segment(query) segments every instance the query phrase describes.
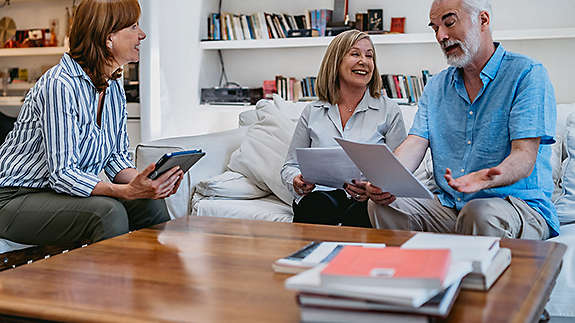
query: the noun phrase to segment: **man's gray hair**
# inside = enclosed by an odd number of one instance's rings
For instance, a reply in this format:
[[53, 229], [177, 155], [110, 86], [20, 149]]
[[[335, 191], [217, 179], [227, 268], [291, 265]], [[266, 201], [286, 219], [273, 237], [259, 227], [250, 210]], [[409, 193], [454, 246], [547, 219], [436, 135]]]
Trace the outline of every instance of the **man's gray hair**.
[[485, 11], [491, 16], [492, 11], [491, 2], [490, 0], [462, 0], [462, 5], [465, 10], [471, 15], [472, 23], [476, 24], [478, 20], [478, 16], [480, 12]]
[[[465, 11], [470, 14], [473, 25], [478, 22], [478, 17], [480, 12], [484, 11], [488, 12], [491, 17], [492, 11], [491, 0], [462, 0], [462, 6]], [[434, 0], [434, 4], [435, 3], [439, 2], [443, 0]]]

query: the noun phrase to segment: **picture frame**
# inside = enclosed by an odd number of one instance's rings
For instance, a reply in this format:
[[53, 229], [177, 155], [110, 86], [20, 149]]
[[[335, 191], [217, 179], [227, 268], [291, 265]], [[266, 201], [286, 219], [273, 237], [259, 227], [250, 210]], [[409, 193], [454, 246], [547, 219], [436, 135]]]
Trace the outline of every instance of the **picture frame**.
[[368, 9], [368, 31], [383, 31], [383, 9]]

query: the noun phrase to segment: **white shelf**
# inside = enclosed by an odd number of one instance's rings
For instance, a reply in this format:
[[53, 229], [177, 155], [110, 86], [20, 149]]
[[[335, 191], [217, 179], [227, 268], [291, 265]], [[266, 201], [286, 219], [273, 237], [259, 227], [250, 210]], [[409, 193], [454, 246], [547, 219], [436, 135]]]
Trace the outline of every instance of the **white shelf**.
[[57, 55], [61, 55], [67, 51], [68, 49], [64, 47], [33, 47], [29, 48], [4, 48], [0, 49], [0, 57], [8, 57], [29, 56], [44, 56]]
[[202, 104], [198, 106], [200, 109], [210, 111], [219, 111], [223, 112], [228, 111], [243, 111], [255, 109], [255, 105], [223, 105], [219, 104], [219, 105]]
[[[247, 49], [270, 48], [290, 48], [313, 47], [326, 47], [334, 37], [303, 37], [301, 38], [291, 38], [260, 40], [209, 41], [202, 41], [199, 46], [205, 50]], [[495, 40], [529, 40], [552, 39], [562, 39], [575, 38], [575, 28], [558, 28], [556, 29], [509, 30], [498, 31], [494, 31], [493, 36]], [[370, 37], [375, 45], [412, 44], [437, 43], [436, 42], [433, 32], [427, 33], [388, 34], [380, 35], [371, 35]]]

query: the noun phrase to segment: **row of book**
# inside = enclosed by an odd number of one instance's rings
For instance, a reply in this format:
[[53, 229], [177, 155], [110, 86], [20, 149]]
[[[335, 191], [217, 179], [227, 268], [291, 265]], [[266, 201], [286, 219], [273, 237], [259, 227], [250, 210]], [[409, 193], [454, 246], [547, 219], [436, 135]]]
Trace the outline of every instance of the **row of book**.
[[297, 301], [300, 307], [302, 321], [337, 322], [366, 322], [386, 320], [397, 322], [427, 322], [447, 317], [461, 289], [488, 290], [511, 263], [511, 253], [509, 249], [499, 247], [500, 238], [442, 234], [418, 233], [400, 247], [390, 247], [380, 244], [345, 243], [341, 242], [313, 242], [290, 256], [276, 260], [272, 265], [276, 272], [299, 273], [285, 280], [286, 288], [296, 291]]
[[431, 75], [428, 70], [423, 70], [421, 75], [408, 75], [394, 74], [396, 75], [386, 74], [381, 75], [383, 84], [384, 94], [390, 98], [394, 99], [398, 99], [398, 102], [406, 104], [413, 104], [417, 102], [422, 94], [425, 86]]
[[329, 9], [316, 9], [314, 10], [308, 10], [306, 14], [298, 15], [279, 14], [260, 12], [250, 15], [226, 13], [211, 13], [208, 18], [208, 40], [245, 40], [266, 39], [309, 36], [325, 36], [328, 24], [331, 20], [333, 11]]
[[316, 88], [315, 90], [316, 77], [306, 77], [300, 80], [293, 77], [285, 77], [281, 75], [277, 75], [274, 80], [267, 80], [263, 82], [263, 96], [267, 99], [271, 99], [273, 94], [276, 93], [287, 101], [312, 101], [317, 99]]
[[[400, 104], [413, 104], [418, 101], [428, 80], [431, 76], [427, 70], [423, 70], [421, 76], [396, 75], [386, 74], [381, 75], [383, 86], [383, 94]], [[318, 99], [315, 86], [316, 81], [316, 77], [306, 77], [300, 80], [293, 77], [285, 77], [281, 75], [277, 75], [274, 80], [268, 80], [263, 82], [263, 92], [264, 98], [270, 99], [273, 93], [277, 93], [285, 100], [297, 102], [298, 101], [306, 101]]]

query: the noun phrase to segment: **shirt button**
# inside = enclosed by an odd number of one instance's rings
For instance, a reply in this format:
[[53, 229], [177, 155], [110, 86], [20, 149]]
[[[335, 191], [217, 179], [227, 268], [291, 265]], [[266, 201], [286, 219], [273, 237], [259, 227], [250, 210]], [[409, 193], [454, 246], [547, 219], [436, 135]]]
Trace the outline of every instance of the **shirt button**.
[[457, 198], [458, 201], [461, 201], [461, 198]]
[[465, 170], [463, 169], [461, 169], [462, 174]]
[[473, 115], [473, 111], [469, 111], [469, 114], [472, 115]]
[[467, 144], [470, 145], [471, 143], [471, 141], [467, 141]]

